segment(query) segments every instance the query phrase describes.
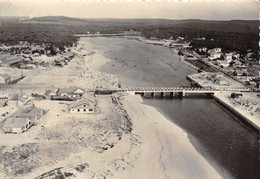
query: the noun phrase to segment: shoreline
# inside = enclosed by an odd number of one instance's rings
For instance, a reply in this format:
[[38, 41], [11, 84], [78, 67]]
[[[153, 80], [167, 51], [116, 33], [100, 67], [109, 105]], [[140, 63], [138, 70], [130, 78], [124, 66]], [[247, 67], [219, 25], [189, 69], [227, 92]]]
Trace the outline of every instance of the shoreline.
[[[127, 110], [133, 121], [133, 132], [136, 133], [143, 138], [147, 135], [147, 131], [141, 130], [145, 123], [147, 126], [151, 126], [154, 130], [149, 132], [149, 136], [155, 135], [151, 133], [156, 133], [156, 138], [160, 145], [155, 148], [160, 148], [162, 149], [167, 151], [160, 154], [165, 175], [171, 178], [188, 178], [192, 177], [199, 178], [233, 178], [227, 173], [223, 174], [223, 169], [212, 161], [208, 156], [203, 156], [201, 152], [193, 146], [196, 144], [200, 146], [198, 141], [192, 136], [188, 134], [181, 128], [172, 122], [162, 113], [157, 109], [151, 106], [144, 104], [140, 96], [132, 96], [126, 95], [126, 101], [128, 102], [123, 102], [124, 104], [128, 103], [126, 111]], [[143, 141], [148, 143], [156, 140], [151, 138]], [[141, 118], [145, 121], [140, 122], [139, 110], [142, 113]], [[152, 150], [148, 149], [146, 153], [152, 153]], [[176, 143], [177, 145], [182, 147], [176, 147]], [[175, 171], [177, 167], [179, 171]], [[128, 109], [130, 105], [132, 108]], [[186, 165], [182, 165], [184, 162]], [[179, 175], [175, 174], [179, 172]]]
[[154, 107], [158, 112], [159, 113], [163, 116], [164, 116], [164, 118], [175, 125], [181, 129], [181, 130], [187, 134], [187, 138], [193, 146], [198, 153], [206, 160], [209, 165], [213, 167], [222, 178], [235, 178], [231, 174], [216, 161], [213, 160], [213, 159], [206, 151], [203, 147], [199, 140], [191, 134], [187, 133], [185, 129], [183, 129], [177, 125], [177, 124], [170, 120], [170, 118], [163, 112], [158, 108]]

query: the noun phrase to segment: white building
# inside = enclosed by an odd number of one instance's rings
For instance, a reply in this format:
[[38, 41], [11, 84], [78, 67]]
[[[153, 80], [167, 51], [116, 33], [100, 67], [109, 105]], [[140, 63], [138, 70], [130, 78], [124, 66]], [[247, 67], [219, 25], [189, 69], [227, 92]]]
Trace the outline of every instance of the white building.
[[209, 59], [212, 60], [219, 58], [221, 58], [222, 53], [218, 52], [214, 52], [210, 53]]
[[219, 53], [223, 50], [220, 48], [216, 48], [208, 50], [209, 53], [215, 53], [213, 52], [218, 53]]
[[93, 102], [87, 99], [84, 99], [77, 101], [69, 106], [69, 109], [70, 113], [77, 113], [86, 114], [90, 114], [95, 112], [95, 106]]
[[233, 57], [233, 53], [228, 53], [226, 54], [225, 55], [225, 60], [229, 62], [230, 62], [234, 59], [231, 58]]
[[230, 63], [228, 61], [224, 60], [225, 61], [219, 60], [217, 61], [220, 67], [224, 68], [225, 67], [229, 67]]
[[222, 77], [220, 77], [216, 79], [216, 84], [221, 85], [229, 85], [228, 81]]

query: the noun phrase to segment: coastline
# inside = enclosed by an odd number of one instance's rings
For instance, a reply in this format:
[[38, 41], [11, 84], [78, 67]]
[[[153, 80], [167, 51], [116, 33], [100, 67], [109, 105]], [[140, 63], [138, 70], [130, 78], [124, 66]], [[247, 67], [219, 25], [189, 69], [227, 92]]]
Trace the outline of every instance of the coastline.
[[[134, 167], [134, 171], [116, 174], [114, 178], [120, 178], [124, 177], [128, 178], [136, 177], [140, 177], [140, 173], [137, 169], [148, 172], [143, 172], [143, 178], [155, 178], [165, 176], [172, 176], [169, 178], [188, 178], [192, 177], [199, 178], [228, 178], [232, 177], [227, 173], [223, 174], [223, 170], [219, 165], [215, 164], [209, 156], [203, 157], [201, 150], [203, 150], [200, 146], [199, 142], [192, 136], [188, 136], [186, 132], [182, 129], [168, 120], [166, 116], [159, 111], [154, 107], [143, 104], [142, 100], [140, 96], [131, 96], [127, 95], [123, 101], [124, 106], [133, 121], [133, 133], [141, 137], [144, 142], [144, 146], [142, 148], [144, 156], [142, 155], [136, 164], [139, 167]], [[177, 144], [183, 147], [176, 147], [171, 157], [172, 161], [167, 161], [168, 156], [160, 156], [164, 153], [157, 148], [171, 148]], [[161, 160], [156, 160], [154, 164], [150, 158], [157, 157]], [[157, 150], [153, 152], [154, 148], [150, 145], [156, 145]], [[188, 163], [193, 163], [188, 167], [184, 165]], [[95, 69], [99, 71], [102, 66], [98, 65], [99, 67]], [[157, 176], [150, 171], [157, 171]], [[202, 149], [200, 150], [195, 148], [194, 145]], [[93, 61], [90, 63], [97, 63], [99, 62], [91, 60]], [[172, 151], [169, 150], [165, 153], [167, 154]], [[141, 114], [137, 114], [138, 109]], [[150, 138], [152, 134], [155, 138]], [[144, 121], [140, 121], [140, 119], [145, 119]], [[146, 130], [150, 127], [149, 132]], [[142, 128], [146, 125], [146, 129]], [[157, 166], [157, 169], [152, 168]], [[181, 167], [178, 165], [182, 163]], [[153, 165], [155, 166], [149, 166], [149, 164]], [[106, 60], [102, 63], [105, 64]], [[97, 50], [96, 53], [100, 53]], [[176, 158], [178, 162], [175, 161]]]

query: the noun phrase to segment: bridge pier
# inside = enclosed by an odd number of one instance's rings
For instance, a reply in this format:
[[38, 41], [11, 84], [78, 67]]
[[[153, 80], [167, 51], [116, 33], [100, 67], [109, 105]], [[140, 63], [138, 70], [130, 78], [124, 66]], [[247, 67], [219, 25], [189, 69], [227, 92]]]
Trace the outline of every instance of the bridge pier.
[[174, 92], [170, 92], [170, 97], [176, 96], [175, 95], [175, 93]]
[[151, 96], [154, 97], [155, 93], [154, 95], [154, 92], [151, 92]]
[[165, 92], [161, 92], [161, 95], [162, 97], [165, 96]]
[[185, 96], [185, 92], [180, 92], [179, 91], [178, 96], [183, 97]]

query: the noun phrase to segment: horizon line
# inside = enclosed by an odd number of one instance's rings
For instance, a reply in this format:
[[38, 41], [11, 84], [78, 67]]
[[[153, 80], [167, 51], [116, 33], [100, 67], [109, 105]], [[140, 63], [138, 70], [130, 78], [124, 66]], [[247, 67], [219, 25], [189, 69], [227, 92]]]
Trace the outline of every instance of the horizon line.
[[[126, 20], [167, 20], [172, 21], [177, 20], [175, 21], [188, 20], [193, 20], [210, 21], [259, 21], [259, 19], [224, 19], [194, 19], [190, 18], [184, 19], [177, 19], [159, 18], [134, 18], [130, 17], [128, 18], [108, 17], [103, 18], [97, 17], [77, 17], [61, 15], [46, 15], [44, 16], [36, 16], [32, 17], [28, 16], [30, 19], [44, 17], [63, 17], [79, 19], [85, 20], [90, 19], [109, 19]], [[7, 16], [1, 15], [0, 17], [18, 18], [27, 17], [27, 16]]]

